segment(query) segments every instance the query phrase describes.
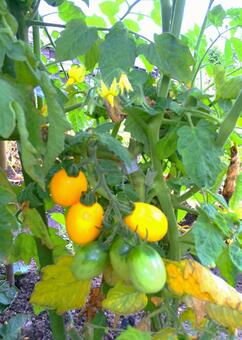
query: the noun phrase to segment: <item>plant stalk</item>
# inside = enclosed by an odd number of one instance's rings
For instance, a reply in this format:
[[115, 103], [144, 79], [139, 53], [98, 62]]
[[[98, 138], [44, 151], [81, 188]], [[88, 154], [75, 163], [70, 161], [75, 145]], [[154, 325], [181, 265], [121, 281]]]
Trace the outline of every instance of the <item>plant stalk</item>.
[[230, 135], [233, 131], [236, 126], [236, 123], [242, 111], [242, 89], [228, 114], [226, 116], [221, 124], [216, 141], [217, 146], [222, 148], [225, 144]]

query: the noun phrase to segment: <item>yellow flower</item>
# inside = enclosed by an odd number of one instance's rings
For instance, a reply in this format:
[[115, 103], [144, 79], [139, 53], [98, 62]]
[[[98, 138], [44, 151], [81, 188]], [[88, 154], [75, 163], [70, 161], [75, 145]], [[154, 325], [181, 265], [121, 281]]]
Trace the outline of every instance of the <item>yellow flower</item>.
[[48, 108], [46, 104], [43, 104], [43, 105], [40, 110], [40, 115], [44, 117], [47, 117], [48, 115]]
[[69, 78], [66, 84], [66, 86], [69, 86], [75, 83], [80, 83], [84, 81], [85, 77], [86, 70], [84, 66], [79, 66], [76, 65], [72, 66], [68, 72]]
[[114, 78], [111, 85], [109, 89], [108, 88], [102, 80], [101, 83], [101, 90], [99, 90], [99, 95], [108, 101], [112, 108], [113, 106], [114, 108], [114, 96], [115, 98], [118, 94], [117, 83], [116, 78]]
[[132, 85], [131, 85], [127, 76], [125, 73], [122, 73], [120, 77], [119, 82], [118, 84], [121, 91], [122, 96], [124, 92], [125, 89], [127, 92], [132, 91], [133, 91]]

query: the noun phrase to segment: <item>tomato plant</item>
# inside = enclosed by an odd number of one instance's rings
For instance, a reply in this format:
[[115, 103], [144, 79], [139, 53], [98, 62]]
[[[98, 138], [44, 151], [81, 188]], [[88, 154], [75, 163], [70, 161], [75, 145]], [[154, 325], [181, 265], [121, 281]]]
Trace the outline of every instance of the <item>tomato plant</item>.
[[[241, 269], [241, 191], [241, 117], [242, 99], [241, 42], [242, 10], [238, 8], [225, 8], [211, 0], [207, 1], [207, 9], [200, 27], [196, 25], [187, 32], [181, 30], [184, 14], [188, 10], [184, 0], [125, 1], [99, 1], [97, 11], [93, 1], [84, 0], [77, 3], [67, 0], [0, 0], [0, 251], [1, 262], [5, 265], [9, 286], [14, 285], [13, 264], [20, 261], [29, 265], [33, 259], [42, 275], [30, 298], [35, 310], [47, 310], [53, 337], [59, 340], [77, 337], [74, 327], [65, 328], [63, 313], [70, 310], [87, 309], [87, 319], [81, 335], [89, 339], [101, 339], [108, 328], [105, 308], [119, 316], [144, 311], [139, 331], [134, 327], [122, 332], [119, 338], [168, 338], [189, 339], [192, 333], [199, 337], [216, 336], [222, 329], [234, 334], [241, 325], [242, 299], [235, 287]], [[12, 157], [4, 148], [14, 141], [16, 150], [15, 156], [20, 162], [19, 175], [23, 178], [17, 187], [11, 177], [15, 170], [11, 166]], [[0, 337], [14, 329], [16, 335], [21, 326], [12, 327], [17, 318], [0, 328]], [[93, 298], [92, 279], [99, 275], [98, 297]], [[221, 277], [213, 274], [209, 269], [218, 268]], [[59, 224], [57, 229], [50, 224], [53, 219]], [[90, 313], [92, 300], [98, 304]], [[183, 325], [188, 320], [192, 331]], [[184, 313], [180, 313], [180, 304], [185, 307]], [[52, 20], [53, 8], [57, 19]], [[48, 15], [42, 11], [49, 9]], [[1, 287], [9, 287], [5, 282]]]

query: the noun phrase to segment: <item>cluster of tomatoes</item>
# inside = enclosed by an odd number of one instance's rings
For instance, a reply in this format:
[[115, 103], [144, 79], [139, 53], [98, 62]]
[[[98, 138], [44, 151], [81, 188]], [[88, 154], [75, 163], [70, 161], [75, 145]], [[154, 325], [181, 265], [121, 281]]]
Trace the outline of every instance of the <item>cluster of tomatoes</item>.
[[[119, 236], [115, 238], [109, 250], [104, 249], [99, 242], [95, 241], [98, 237], [103, 225], [104, 211], [101, 205], [97, 202], [91, 205], [85, 205], [80, 202], [81, 195], [87, 191], [88, 184], [86, 176], [81, 170], [77, 176], [69, 176], [64, 169], [60, 169], [52, 178], [50, 184], [50, 192], [54, 202], [64, 207], [69, 207], [66, 217], [66, 228], [69, 238], [75, 243], [81, 245], [75, 254], [72, 266], [72, 270], [77, 279], [83, 280], [92, 278], [102, 273], [111, 266], [111, 270], [115, 273], [116, 279], [132, 284], [137, 290], [146, 293], [154, 293], [160, 291], [164, 286], [166, 279], [166, 273], [164, 263], [158, 252], [152, 247], [145, 243], [134, 246]], [[166, 217], [161, 210], [150, 204], [139, 202], [134, 202], [134, 209], [129, 215], [124, 218], [124, 223], [132, 230], [138, 234], [140, 238], [149, 242], [156, 242], [162, 239], [166, 235], [168, 225]]]

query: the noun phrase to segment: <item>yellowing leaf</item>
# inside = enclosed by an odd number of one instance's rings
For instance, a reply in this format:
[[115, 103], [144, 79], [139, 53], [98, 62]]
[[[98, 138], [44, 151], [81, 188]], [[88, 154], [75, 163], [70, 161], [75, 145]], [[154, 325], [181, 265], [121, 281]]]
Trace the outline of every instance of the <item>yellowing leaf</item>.
[[36, 284], [35, 288], [30, 300], [31, 303], [50, 309], [56, 309], [57, 313], [62, 313], [69, 310], [81, 308], [85, 303], [89, 293], [91, 284], [91, 280], [80, 281], [76, 280], [71, 271], [70, 268], [73, 258], [72, 256], [66, 256], [58, 259], [56, 264], [47, 266], [42, 269], [43, 276], [41, 281]]
[[197, 262], [192, 260], [185, 260], [178, 262], [176, 262], [165, 260], [167, 275], [167, 283], [171, 291], [178, 295], [189, 295], [205, 301], [211, 302], [218, 305], [227, 307], [242, 312], [242, 295], [229, 285], [223, 280], [212, 273], [206, 268], [201, 265]]
[[209, 317], [213, 320], [222, 325], [231, 329], [242, 328], [242, 313], [237, 311], [230, 308], [224, 307], [217, 305], [209, 303], [207, 303], [206, 306], [206, 311]]
[[178, 340], [177, 333], [176, 335], [176, 330], [173, 328], [166, 328], [156, 334], [154, 335], [156, 336], [152, 337], [152, 340]]
[[144, 309], [148, 301], [146, 294], [137, 291], [131, 286], [126, 285], [122, 282], [118, 282], [114, 288], [112, 288], [108, 291], [106, 299], [102, 303], [103, 308], [108, 309], [115, 313], [124, 315], [134, 313]]

